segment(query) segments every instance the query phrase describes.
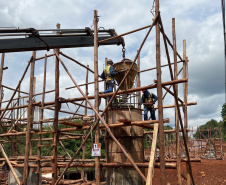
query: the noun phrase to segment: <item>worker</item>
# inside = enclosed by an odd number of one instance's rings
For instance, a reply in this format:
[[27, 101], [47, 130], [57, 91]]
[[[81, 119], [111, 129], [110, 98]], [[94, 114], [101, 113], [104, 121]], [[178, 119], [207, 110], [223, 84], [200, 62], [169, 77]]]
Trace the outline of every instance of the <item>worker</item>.
[[155, 110], [154, 106], [155, 102], [159, 99], [158, 98], [155, 94], [150, 92], [147, 90], [142, 90], [143, 94], [141, 100], [141, 102], [144, 106], [144, 120], [148, 120], [148, 111], [150, 111], [151, 115], [151, 119], [154, 120], [156, 120], [155, 114]]
[[[113, 92], [114, 84], [114, 76], [115, 76], [119, 73], [115, 72], [114, 72], [113, 68], [112, 64], [113, 66], [113, 61], [110, 59], [108, 59], [106, 68], [103, 71], [101, 75], [101, 78], [105, 80], [106, 81], [106, 85], [107, 89], [103, 92], [100, 92], [100, 94], [104, 94]], [[109, 101], [111, 98], [112, 97], [109, 97]]]

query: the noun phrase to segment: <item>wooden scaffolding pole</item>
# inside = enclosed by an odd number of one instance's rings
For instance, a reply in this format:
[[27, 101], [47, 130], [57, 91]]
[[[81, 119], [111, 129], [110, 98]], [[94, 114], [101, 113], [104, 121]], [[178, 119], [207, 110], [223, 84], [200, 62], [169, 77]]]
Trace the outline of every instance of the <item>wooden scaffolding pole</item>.
[[[85, 91], [85, 95], [88, 96], [88, 77], [89, 69], [88, 71], [89, 65], [87, 65], [86, 78], [86, 84]], [[82, 149], [83, 151], [82, 157], [83, 161], [85, 159], [86, 149], [86, 143], [85, 143]], [[85, 180], [85, 172], [84, 170], [86, 169], [82, 168], [81, 173], [81, 180], [82, 178], [84, 182]], [[88, 106], [87, 105], [87, 101], [85, 101], [85, 110], [84, 114], [87, 115]], [[85, 129], [84, 131], [84, 135], [86, 133]], [[84, 138], [81, 140], [84, 141]]]
[[[94, 26], [94, 72], [95, 90], [95, 108], [98, 114], [99, 112], [99, 91], [98, 74], [98, 14], [97, 10], [94, 10], [94, 18], [93, 22]], [[100, 158], [99, 156], [95, 156], [95, 180], [96, 185], [100, 185], [101, 180], [100, 179]], [[95, 131], [95, 142], [96, 144], [100, 142], [100, 137], [99, 124], [97, 124]], [[99, 120], [98, 119], [98, 115], [96, 113], [95, 115], [95, 121]]]
[[4, 61], [5, 55], [6, 54], [2, 53], [1, 61], [0, 74], [0, 109], [1, 107], [2, 102], [1, 104], [1, 102], [3, 98], [3, 92], [2, 81], [3, 75]]
[[26, 137], [25, 151], [24, 166], [23, 177], [23, 181], [24, 185], [27, 185], [27, 180], [29, 168], [29, 160], [30, 150], [31, 144], [30, 146], [31, 134], [31, 127], [34, 117], [33, 101], [33, 93], [34, 87], [33, 89], [34, 79], [35, 61], [36, 55], [36, 51], [33, 51], [32, 57], [33, 59], [31, 63], [30, 72], [30, 81], [29, 94], [28, 107], [27, 120]]
[[[179, 127], [178, 110], [175, 102], [175, 121], [176, 139], [176, 147], [177, 165], [177, 176], [178, 184], [180, 185], [182, 184], [181, 173], [181, 165], [180, 148], [180, 138]], [[176, 39], [175, 22], [175, 18], [173, 18], [172, 21], [172, 31], [173, 43], [174, 65], [174, 80], [176, 80], [178, 79], [177, 72], [178, 71], [177, 66], [177, 55], [176, 51], [177, 51], [176, 43]], [[178, 84], [175, 84], [175, 90], [178, 95]]]
[[[141, 104], [138, 102], [140, 102], [141, 94], [139, 90], [137, 93], [137, 97], [138, 109], [141, 109]], [[140, 77], [140, 73], [138, 73], [137, 76], [137, 87], [140, 87], [141, 85]], [[137, 66], [139, 72], [140, 70], [140, 55], [139, 53], [137, 61]]]
[[[43, 87], [42, 102], [42, 107], [44, 106], [45, 98], [46, 81], [46, 76], [47, 60], [47, 55], [45, 55], [44, 68], [43, 83]], [[42, 127], [43, 121], [42, 121], [44, 117], [44, 109], [40, 109], [40, 119], [39, 128], [39, 132], [42, 132]], [[41, 166], [40, 168], [41, 163], [39, 159], [37, 165], [37, 179], [36, 184], [39, 185], [39, 180], [40, 176]], [[41, 145], [42, 143], [42, 134], [39, 134], [38, 139], [38, 145]], [[41, 147], [38, 147], [38, 157], [40, 160], [41, 156]]]
[[[188, 105], [187, 101], [188, 87], [188, 83], [187, 82], [183, 83], [184, 99], [184, 127], [186, 135], [187, 142], [188, 140], [188, 132], [187, 127], [188, 129], [187, 112], [187, 105]], [[188, 62], [186, 54], [186, 40], [183, 40], [183, 61], [184, 59], [183, 66], [183, 77], [189, 78], [188, 77]], [[187, 172], [187, 185], [190, 185], [191, 183], [191, 177], [189, 171], [189, 165], [187, 160], [186, 164]], [[198, 132], [198, 129], [197, 130]]]
[[[54, 117], [53, 126], [54, 130], [53, 139], [53, 164], [52, 169], [53, 167], [52, 176], [52, 184], [56, 184], [55, 183], [57, 179], [57, 146], [59, 138], [58, 129], [58, 119], [60, 107], [59, 96], [59, 61], [58, 57], [56, 57], [55, 64], [55, 106]], [[56, 25], [57, 29], [60, 29], [60, 25], [59, 23]], [[59, 49], [56, 49], [56, 54], [59, 54]], [[59, 34], [58, 32], [57, 34]]]
[[[157, 87], [158, 105], [158, 111], [159, 129], [159, 137], [160, 155], [160, 173], [161, 183], [162, 185], [166, 185], [167, 179], [166, 181], [165, 164], [165, 139], [164, 132], [163, 113], [163, 109], [162, 94], [162, 90], [161, 71], [161, 67], [160, 40], [160, 31], [159, 24], [156, 24], [156, 63], [157, 71], [156, 69], [157, 81]], [[156, 0], [155, 3], [155, 15], [158, 15], [159, 13], [159, 0]]]

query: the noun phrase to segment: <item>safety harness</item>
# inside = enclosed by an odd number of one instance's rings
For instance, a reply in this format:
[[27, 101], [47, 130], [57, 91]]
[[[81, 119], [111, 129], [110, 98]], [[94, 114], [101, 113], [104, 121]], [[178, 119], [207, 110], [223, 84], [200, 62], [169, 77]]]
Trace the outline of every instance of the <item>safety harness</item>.
[[104, 73], [105, 75], [106, 81], [112, 81], [113, 78], [110, 73], [110, 67], [112, 66], [109, 65], [105, 67], [107, 68], [104, 69]]
[[[148, 97], [144, 97], [144, 93], [142, 96], [143, 100], [144, 98], [144, 103], [151, 103], [152, 105], [153, 101], [152, 94], [150, 91], [150, 95], [149, 93]], [[151, 106], [149, 105], [144, 105], [147, 106]]]

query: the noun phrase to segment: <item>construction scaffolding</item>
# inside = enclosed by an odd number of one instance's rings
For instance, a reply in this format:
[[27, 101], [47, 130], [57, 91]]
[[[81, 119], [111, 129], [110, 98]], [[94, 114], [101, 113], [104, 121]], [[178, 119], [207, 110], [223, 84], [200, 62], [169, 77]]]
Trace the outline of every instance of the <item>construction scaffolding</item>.
[[[146, 26], [120, 35], [109, 29], [107, 39], [99, 35], [104, 32], [98, 28], [98, 15], [95, 9], [94, 14], [94, 30], [89, 29], [81, 30], [61, 30], [59, 23], [56, 30], [57, 34], [50, 38], [40, 35], [38, 30], [13, 30], [1, 30], [2, 36], [25, 33], [29, 36], [23, 42], [23, 47], [19, 45], [16, 39], [7, 45], [7, 39], [0, 41], [0, 51], [2, 55], [0, 72], [1, 120], [1, 139], [0, 147], [2, 155], [1, 161], [3, 166], [7, 165], [10, 171], [9, 185], [13, 180], [20, 184], [91, 184], [85, 174], [85, 168], [95, 168], [95, 184], [117, 184], [116, 180], [112, 183], [111, 175], [116, 173], [113, 169], [131, 169], [137, 180], [135, 184], [152, 184], [154, 168], [160, 168], [161, 174], [161, 184], [167, 184], [165, 168], [177, 168], [178, 183], [182, 184], [182, 178], [186, 178], [187, 184], [195, 184], [192, 172], [188, 140], [187, 106], [195, 105], [196, 102], [187, 102], [188, 86], [188, 58], [186, 54], [186, 40], [183, 41], [183, 58], [177, 51], [176, 42], [175, 19], [172, 20], [173, 43], [169, 39], [164, 30], [159, 9], [159, 1], [155, 0], [155, 7], [156, 15], [151, 25]], [[118, 85], [113, 93], [99, 94], [99, 83], [103, 83], [98, 74], [98, 45], [124, 45], [123, 36], [148, 28], [149, 29], [138, 50], [134, 59], [128, 62]], [[11, 88], [2, 84], [5, 52], [18, 52], [20, 51], [34, 51], [16, 88]], [[142, 121], [142, 111], [140, 101], [140, 90], [157, 88], [158, 104], [155, 108], [158, 112], [158, 120], [152, 120]], [[140, 70], [140, 53], [154, 25], [156, 29], [156, 67]], [[76, 47], [87, 47], [91, 45], [94, 49], [94, 70], [62, 52], [59, 48]], [[175, 150], [173, 157], [169, 157], [167, 153], [168, 142], [164, 124], [171, 121], [162, 115], [165, 108], [175, 108], [175, 129], [170, 132], [175, 134]], [[73, 94], [79, 91], [82, 97], [65, 98], [60, 96], [59, 88], [60, 66], [64, 69], [73, 83], [73, 87], [67, 87], [66, 90], [73, 89]], [[78, 85], [70, 70], [66, 66], [64, 60], [72, 61], [86, 70], [86, 83]], [[99, 143], [105, 146], [106, 158], [102, 158], [98, 155], [91, 159], [85, 159], [87, 141], [94, 136], [92, 143], [100, 149]], [[46, 90], [47, 76], [47, 61], [49, 57], [55, 57], [55, 82], [53, 90]], [[37, 76], [35, 78], [35, 65], [37, 61], [44, 63], [42, 93], [36, 93], [35, 83]], [[140, 86], [141, 79], [140, 74], [151, 70], [156, 70], [156, 79], [152, 85]], [[143, 134], [147, 135], [152, 141], [149, 162], [145, 163], [144, 157]], [[72, 156], [63, 144], [65, 140], [80, 140], [80, 145]], [[81, 174], [81, 178], [76, 180], [68, 180], [63, 178], [69, 168], [75, 169]], [[162, 35], [168, 64], [161, 66], [160, 35]], [[30, 70], [30, 77], [29, 92], [23, 92], [21, 85], [29, 68]], [[162, 82], [162, 67], [169, 67], [170, 77], [169, 81]], [[35, 50], [42, 50], [44, 49], [53, 49], [53, 53], [37, 58]], [[174, 99], [175, 105], [163, 105], [163, 100], [168, 92]], [[10, 100], [5, 100], [3, 96], [3, 89], [13, 90]], [[187, 170], [187, 177], [181, 176], [181, 162], [186, 162]], [[179, 83], [183, 83], [183, 100], [178, 97], [178, 87]], [[104, 110], [100, 110], [100, 99], [105, 99]], [[46, 97], [49, 94], [54, 97], [54, 101], [46, 102]], [[89, 83], [88, 76], [90, 72], [94, 75], [94, 81]], [[135, 79], [130, 81], [132, 69], [136, 71]], [[173, 55], [172, 64], [168, 48], [172, 47]], [[176, 158], [176, 163], [168, 163], [168, 158]], [[52, 174], [52, 178], [42, 178], [42, 174]], [[58, 38], [69, 39], [64, 43], [59, 43]], [[89, 85], [94, 85], [94, 93], [89, 91]], [[65, 152], [64, 156], [59, 156], [59, 148]], [[182, 69], [178, 70], [177, 63], [183, 63]], [[77, 106], [76, 111], [70, 111], [70, 106]], [[118, 182], [118, 184], [130, 184], [125, 177], [125, 182]], [[183, 157], [181, 157], [181, 143], [183, 143]], [[78, 39], [85, 39], [84, 43], [73, 44], [81, 41]], [[32, 45], [35, 39], [40, 45]], [[75, 33], [68, 36], [63, 34], [71, 32]], [[47, 111], [54, 111], [50, 114], [44, 115]], [[117, 175], [126, 173], [119, 170]], [[182, 79], [177, 78], [182, 71]], [[61, 119], [59, 114], [67, 114]], [[82, 157], [78, 158], [79, 152], [82, 152]], [[34, 171], [35, 177], [29, 177]], [[129, 140], [133, 145], [127, 146]], [[146, 167], [149, 173], [143, 172]], [[125, 57], [121, 63], [125, 64]], [[54, 38], [58, 41], [53, 44]], [[135, 70], [133, 65], [138, 65]], [[88, 97], [90, 93], [95, 94]], [[108, 102], [107, 97], [111, 97]], [[64, 110], [67, 106], [69, 110]], [[122, 113], [127, 116], [122, 117]], [[19, 169], [23, 169], [21, 173]]]

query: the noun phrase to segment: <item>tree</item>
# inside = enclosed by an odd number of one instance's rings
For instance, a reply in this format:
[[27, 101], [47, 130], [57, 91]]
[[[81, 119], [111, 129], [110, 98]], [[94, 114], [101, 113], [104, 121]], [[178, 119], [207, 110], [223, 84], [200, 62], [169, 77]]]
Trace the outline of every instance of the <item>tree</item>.
[[221, 115], [223, 120], [223, 126], [222, 126], [225, 131], [226, 129], [226, 102], [222, 107]]

